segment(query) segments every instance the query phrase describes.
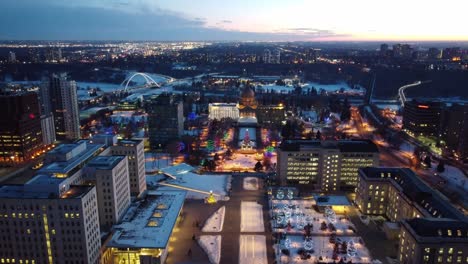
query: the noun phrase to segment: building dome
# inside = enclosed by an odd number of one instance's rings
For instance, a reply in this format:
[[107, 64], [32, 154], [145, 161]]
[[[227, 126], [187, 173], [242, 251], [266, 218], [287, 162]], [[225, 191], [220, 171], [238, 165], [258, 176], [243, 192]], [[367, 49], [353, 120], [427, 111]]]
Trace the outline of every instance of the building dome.
[[246, 86], [242, 91], [241, 94], [241, 98], [244, 99], [254, 99], [255, 97], [255, 93], [250, 86]]

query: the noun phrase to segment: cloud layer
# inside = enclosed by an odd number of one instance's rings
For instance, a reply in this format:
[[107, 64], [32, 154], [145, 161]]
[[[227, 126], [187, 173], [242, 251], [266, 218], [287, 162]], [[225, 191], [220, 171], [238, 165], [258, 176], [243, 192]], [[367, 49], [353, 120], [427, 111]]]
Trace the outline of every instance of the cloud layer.
[[54, 0], [1, 0], [0, 7], [2, 14], [0, 18], [0, 39], [17, 40], [143, 40], [187, 40], [191, 41], [212, 40], [292, 41], [297, 40], [308, 40], [338, 35], [328, 30], [305, 28], [296, 28], [267, 33], [257, 32], [247, 32], [223, 29], [223, 25], [232, 24], [231, 20], [220, 20], [215, 27], [207, 26], [206, 19], [202, 17], [190, 17], [185, 14], [163, 9], [144, 0], [120, 1], [113, 1], [107, 0], [97, 1], [83, 0], [74, 2]]

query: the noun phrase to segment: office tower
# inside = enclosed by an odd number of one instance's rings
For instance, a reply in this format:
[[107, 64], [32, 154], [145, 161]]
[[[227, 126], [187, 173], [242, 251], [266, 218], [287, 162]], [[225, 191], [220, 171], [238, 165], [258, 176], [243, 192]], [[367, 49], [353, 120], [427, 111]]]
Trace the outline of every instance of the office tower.
[[468, 158], [468, 104], [460, 105], [462, 104], [455, 104], [449, 107], [445, 113], [444, 122], [444, 129], [445, 127], [444, 135], [444, 139], [448, 152], [452, 155], [459, 159], [463, 160]]
[[101, 230], [108, 231], [115, 224], [119, 223], [122, 217], [130, 205], [130, 190], [128, 170], [128, 161], [126, 156], [97, 156], [89, 162], [83, 172], [85, 183], [96, 185], [97, 195], [97, 199], [99, 211], [99, 219]]
[[316, 141], [318, 140], [287, 140], [280, 145], [278, 152], [278, 159], [277, 172], [281, 185], [286, 186], [295, 186], [309, 190], [317, 190], [327, 192], [333, 192], [341, 190], [346, 191], [353, 191], [357, 185], [358, 177], [358, 169], [362, 167], [375, 166], [379, 165], [379, 154], [378, 149], [375, 144], [370, 141], [364, 140]]
[[308, 49], [306, 54], [306, 58], [308, 62], [315, 62], [317, 60], [319, 53], [320, 50], [319, 49], [315, 49], [311, 48], [309, 49]]
[[239, 109], [237, 108], [237, 104], [233, 103], [210, 103], [208, 107], [209, 113], [209, 114], [208, 118], [211, 120], [215, 119], [220, 120], [224, 118], [228, 118], [232, 119], [236, 121], [239, 119]]
[[403, 44], [401, 47], [401, 56], [406, 59], [411, 58], [413, 51], [412, 47], [408, 44]]
[[266, 63], [271, 63], [271, 51], [269, 49], [265, 49], [263, 55], [263, 62]]
[[13, 63], [17, 62], [16, 57], [16, 56], [15, 52], [9, 51], [8, 57], [8, 61], [9, 63]]
[[183, 132], [183, 125], [184, 121], [183, 114], [183, 103], [172, 95], [165, 93], [167, 94], [162, 94], [148, 103], [147, 109], [148, 115], [149, 137], [150, 146], [154, 149], [161, 148], [171, 141], [179, 139]]
[[402, 57], [402, 45], [400, 44], [394, 44], [393, 47], [392, 51], [393, 53], [393, 57], [397, 58]]
[[439, 102], [422, 102], [414, 100], [410, 101], [406, 101], [404, 105], [403, 114], [403, 127], [407, 132], [416, 136], [423, 135], [430, 136], [434, 136], [438, 137], [440, 132], [440, 127], [442, 119], [442, 113], [444, 105]]
[[263, 55], [263, 62], [266, 63], [279, 64], [281, 61], [281, 52], [279, 49], [275, 49], [273, 52], [269, 49], [265, 49]]
[[380, 55], [382, 56], [386, 56], [388, 53], [388, 48], [389, 48], [388, 44], [381, 44], [380, 49]]
[[56, 179], [53, 183], [49, 180], [39, 181], [33, 179], [31, 183], [27, 183], [23, 185], [0, 185], [0, 261], [4, 263], [27, 263], [31, 264], [50, 263], [90, 263], [95, 264], [99, 263], [101, 241], [98, 216], [96, 188], [92, 186], [72, 186], [60, 191], [60, 179]]
[[400, 227], [396, 230], [399, 244], [398, 251], [398, 260], [402, 263], [463, 263], [468, 257], [468, 221], [467, 217], [436, 191], [421, 180], [414, 172], [407, 168], [370, 168], [359, 169], [359, 181], [356, 194], [356, 203], [361, 213], [367, 215], [384, 216], [392, 222], [400, 223]]
[[80, 138], [81, 134], [80, 134], [79, 111], [78, 107], [76, 85], [75, 81], [69, 80], [65, 74], [58, 75], [54, 74], [42, 82], [40, 89], [40, 93], [42, 114], [46, 115], [52, 112], [54, 119], [56, 135], [57, 139], [61, 140], [66, 139], [72, 140]]
[[0, 94], [0, 112], [3, 116], [0, 119], [0, 163], [4, 165], [12, 165], [30, 160], [40, 153], [43, 146], [43, 141], [41, 129], [41, 121], [39, 111], [39, 106], [37, 94], [30, 92], [4, 92]]
[[428, 53], [428, 58], [434, 60], [441, 59], [442, 57], [442, 50], [441, 50], [437, 48], [429, 48]]
[[49, 145], [53, 144], [56, 140], [55, 128], [53, 115], [51, 114], [47, 114], [49, 115], [41, 115], [41, 125], [43, 144], [45, 145]]
[[145, 162], [144, 147], [144, 142], [141, 140], [120, 140], [114, 145], [110, 147], [110, 151], [111, 155], [126, 155], [128, 159], [128, 166], [130, 185], [131, 196], [141, 196], [146, 190]]

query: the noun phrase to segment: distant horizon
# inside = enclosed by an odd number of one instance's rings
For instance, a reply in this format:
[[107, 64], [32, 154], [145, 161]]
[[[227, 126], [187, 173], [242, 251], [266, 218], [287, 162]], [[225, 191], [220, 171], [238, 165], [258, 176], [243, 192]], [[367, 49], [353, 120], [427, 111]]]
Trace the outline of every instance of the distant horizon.
[[468, 30], [464, 16], [454, 14], [453, 9], [462, 10], [468, 9], [468, 2], [464, 0], [445, 0], [442, 6], [438, 0], [426, 0], [423, 6], [415, 1], [395, 0], [385, 5], [377, 5], [371, 0], [348, 1], [338, 0], [317, 1], [301, 0], [271, 0], [267, 2], [260, 0], [226, 0], [221, 3], [217, 0], [190, 1], [186, 0], [82, 0], [73, 2], [60, 0], [1, 0], [0, 7], [2, 14], [0, 18], [0, 40], [88, 41], [174, 41], [249, 42], [375, 42], [468, 42]]

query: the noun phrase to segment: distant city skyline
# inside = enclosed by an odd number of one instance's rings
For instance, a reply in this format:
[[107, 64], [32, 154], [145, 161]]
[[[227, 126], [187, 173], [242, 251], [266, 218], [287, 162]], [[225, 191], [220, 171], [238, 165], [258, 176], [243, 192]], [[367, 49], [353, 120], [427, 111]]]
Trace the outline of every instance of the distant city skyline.
[[377, 5], [375, 1], [367, 0], [352, 1], [332, 0], [325, 1], [293, 0], [286, 1], [274, 0], [265, 1], [259, 0], [218, 1], [214, 0], [191, 1], [187, 0], [82, 0], [73, 2], [56, 0], [2, 0], [0, 6], [3, 11], [0, 20], [0, 40], [145, 40], [168, 41], [189, 40], [198, 41], [206, 40], [217, 41], [468, 41], [468, 29], [462, 15], [457, 15], [455, 11], [468, 9], [468, 2], [461, 0], [447, 0], [412, 1], [396, 0]]

